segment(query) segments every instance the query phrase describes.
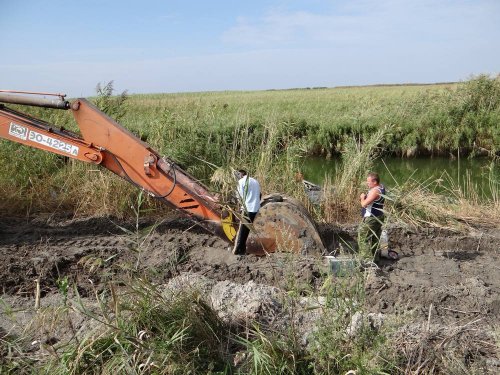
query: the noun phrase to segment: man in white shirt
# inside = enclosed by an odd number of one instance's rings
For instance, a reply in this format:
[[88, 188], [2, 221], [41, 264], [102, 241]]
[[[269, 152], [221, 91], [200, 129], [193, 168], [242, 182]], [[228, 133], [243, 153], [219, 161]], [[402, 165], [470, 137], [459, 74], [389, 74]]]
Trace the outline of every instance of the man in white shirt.
[[236, 238], [233, 254], [240, 255], [244, 255], [246, 252], [246, 242], [250, 231], [249, 226], [254, 220], [260, 208], [261, 191], [258, 181], [253, 178], [248, 176], [246, 170], [237, 170], [237, 176], [239, 179], [237, 188], [238, 198], [242, 205], [242, 218]]

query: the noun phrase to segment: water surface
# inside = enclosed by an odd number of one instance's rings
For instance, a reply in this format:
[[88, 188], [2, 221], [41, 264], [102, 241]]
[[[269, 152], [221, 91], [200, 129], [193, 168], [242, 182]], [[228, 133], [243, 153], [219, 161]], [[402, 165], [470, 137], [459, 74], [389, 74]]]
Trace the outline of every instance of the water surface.
[[[437, 192], [444, 192], [451, 188], [474, 189], [482, 199], [491, 198], [493, 194], [492, 190], [496, 190], [497, 197], [499, 196], [500, 182], [500, 163], [492, 161], [486, 158], [464, 159], [452, 159], [440, 157], [405, 158], [385, 157], [376, 161], [372, 169], [379, 174], [383, 183], [388, 187], [403, 183], [409, 179], [413, 179], [426, 184]], [[326, 175], [335, 176], [341, 169], [341, 159], [308, 158], [303, 160], [302, 171], [305, 179], [319, 185], [323, 183]]]

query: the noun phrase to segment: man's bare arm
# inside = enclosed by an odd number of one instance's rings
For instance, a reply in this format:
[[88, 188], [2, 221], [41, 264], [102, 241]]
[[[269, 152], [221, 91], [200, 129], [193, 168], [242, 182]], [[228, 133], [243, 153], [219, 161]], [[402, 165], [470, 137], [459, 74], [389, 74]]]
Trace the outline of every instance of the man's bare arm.
[[364, 194], [364, 193], [360, 195], [360, 202], [361, 206], [365, 208], [366, 207], [375, 201], [380, 197], [380, 191], [379, 193], [378, 189], [372, 189], [368, 194]]

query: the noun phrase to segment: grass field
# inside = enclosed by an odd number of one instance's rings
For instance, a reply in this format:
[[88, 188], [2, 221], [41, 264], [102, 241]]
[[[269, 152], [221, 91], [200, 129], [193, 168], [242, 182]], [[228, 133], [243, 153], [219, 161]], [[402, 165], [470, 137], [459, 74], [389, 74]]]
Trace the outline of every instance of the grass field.
[[[191, 173], [216, 189], [228, 189], [219, 183], [229, 175], [230, 168], [245, 167], [260, 179], [266, 191], [279, 190], [294, 194], [296, 187], [292, 182], [300, 158], [312, 155], [328, 157], [347, 154], [349, 148], [360, 149], [382, 130], [375, 146], [377, 153], [406, 156], [459, 154], [463, 156], [488, 155], [492, 158], [498, 157], [500, 139], [500, 79], [480, 76], [466, 82], [452, 84], [302, 89], [273, 91], [130, 95], [112, 96], [112, 83], [98, 89], [98, 95], [92, 99], [96, 105], [163, 154], [171, 157]], [[24, 213], [38, 211], [69, 210], [77, 213], [94, 214], [104, 213], [123, 214], [130, 205], [127, 200], [135, 190], [116, 178], [78, 162], [63, 162], [60, 157], [1, 140], [0, 186], [4, 212]], [[19, 109], [56, 125], [77, 130], [69, 112], [24, 107]]]

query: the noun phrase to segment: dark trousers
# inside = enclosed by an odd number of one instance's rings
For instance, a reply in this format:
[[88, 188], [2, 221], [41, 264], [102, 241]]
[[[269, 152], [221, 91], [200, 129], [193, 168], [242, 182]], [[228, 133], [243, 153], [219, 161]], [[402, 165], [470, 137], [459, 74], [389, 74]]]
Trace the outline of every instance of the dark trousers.
[[369, 216], [371, 217], [364, 218], [358, 229], [358, 243], [360, 255], [362, 258], [377, 261], [379, 260], [379, 247], [380, 237], [382, 229], [382, 225], [384, 221], [384, 216], [374, 217], [376, 216]]
[[234, 254], [242, 255], [246, 253], [246, 242], [248, 238], [250, 232], [249, 223], [253, 223], [257, 214], [257, 213], [248, 212], [248, 219], [245, 215], [240, 223], [239, 228], [235, 242]]

